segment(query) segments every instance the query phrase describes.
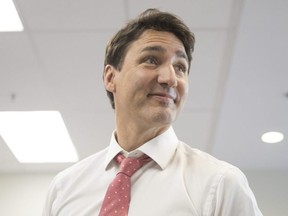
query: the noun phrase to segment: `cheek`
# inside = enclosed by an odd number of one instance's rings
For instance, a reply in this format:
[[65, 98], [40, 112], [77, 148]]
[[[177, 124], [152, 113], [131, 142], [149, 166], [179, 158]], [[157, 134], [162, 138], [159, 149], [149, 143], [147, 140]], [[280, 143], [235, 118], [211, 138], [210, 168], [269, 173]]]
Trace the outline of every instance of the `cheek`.
[[182, 97], [186, 98], [188, 94], [189, 90], [189, 85], [188, 81], [183, 81], [178, 83], [179, 87], [179, 92], [182, 96]]
[[[149, 85], [152, 83], [153, 77], [148, 73], [150, 72], [139, 70], [141, 71], [136, 71], [133, 77], [133, 81], [136, 88], [141, 89], [149, 89]], [[132, 79], [131, 80], [132, 82]]]
[[[138, 71], [130, 71], [128, 72], [132, 72], [128, 74], [120, 80], [119, 81], [122, 90], [118, 89], [120, 94], [123, 95], [120, 97], [130, 100], [140, 100], [146, 95], [150, 88], [149, 87], [149, 82], [147, 79], [147, 77]], [[120, 92], [121, 90], [121, 94]]]

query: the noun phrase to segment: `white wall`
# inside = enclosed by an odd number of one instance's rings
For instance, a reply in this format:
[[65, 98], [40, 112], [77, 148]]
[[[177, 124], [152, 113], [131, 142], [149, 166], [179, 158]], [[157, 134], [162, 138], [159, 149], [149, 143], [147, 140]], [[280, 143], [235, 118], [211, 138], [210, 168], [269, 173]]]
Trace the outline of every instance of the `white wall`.
[[47, 189], [54, 175], [50, 174], [5, 174], [7, 175], [2, 174], [0, 177], [0, 216], [42, 216], [42, 211], [43, 205]]
[[259, 206], [264, 216], [288, 216], [288, 171], [269, 171], [271, 172], [263, 171], [244, 171], [248, 179], [250, 185], [256, 197]]
[[[43, 204], [45, 199], [47, 188], [52, 179], [55, 174], [42, 174], [44, 175], [36, 174], [2, 174], [0, 177], [0, 216], [41, 216]], [[269, 172], [259, 171], [244, 171], [249, 181], [251, 187], [254, 193], [264, 216], [288, 216], [288, 171], [284, 172], [280, 172], [273, 171]]]

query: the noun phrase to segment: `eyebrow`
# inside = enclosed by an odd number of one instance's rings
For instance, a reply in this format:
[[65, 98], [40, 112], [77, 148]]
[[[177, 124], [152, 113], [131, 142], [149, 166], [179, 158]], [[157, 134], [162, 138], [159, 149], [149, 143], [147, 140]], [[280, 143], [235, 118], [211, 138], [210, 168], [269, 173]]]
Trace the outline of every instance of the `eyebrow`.
[[[146, 46], [148, 47], [144, 47], [141, 51], [141, 53], [144, 52], [154, 51], [162, 53], [165, 53], [167, 51], [164, 47], [160, 46]], [[184, 58], [188, 63], [188, 58], [186, 54], [187, 53], [185, 53], [182, 51], [178, 50], [177, 52], [176, 50], [176, 56], [182, 58]]]

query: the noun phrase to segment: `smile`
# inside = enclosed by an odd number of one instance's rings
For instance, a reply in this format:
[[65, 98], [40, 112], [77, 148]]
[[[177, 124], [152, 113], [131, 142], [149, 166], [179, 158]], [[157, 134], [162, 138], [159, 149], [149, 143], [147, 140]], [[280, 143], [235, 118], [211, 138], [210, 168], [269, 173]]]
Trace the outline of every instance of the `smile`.
[[163, 93], [152, 93], [148, 95], [148, 97], [152, 97], [160, 101], [167, 102], [171, 102], [175, 103], [176, 98], [177, 97], [169, 94]]

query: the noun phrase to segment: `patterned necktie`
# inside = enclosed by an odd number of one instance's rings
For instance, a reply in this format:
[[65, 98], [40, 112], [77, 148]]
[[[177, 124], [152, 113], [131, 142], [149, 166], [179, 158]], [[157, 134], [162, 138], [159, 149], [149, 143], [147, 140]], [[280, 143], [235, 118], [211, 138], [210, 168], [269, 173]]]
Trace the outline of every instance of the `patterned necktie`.
[[125, 158], [122, 154], [118, 154], [114, 159], [120, 164], [120, 169], [115, 178], [109, 186], [106, 193], [99, 215], [100, 216], [124, 216], [128, 215], [128, 212], [130, 200], [131, 182], [130, 177], [140, 168], [145, 164], [151, 160], [147, 155], [143, 155], [138, 158]]

